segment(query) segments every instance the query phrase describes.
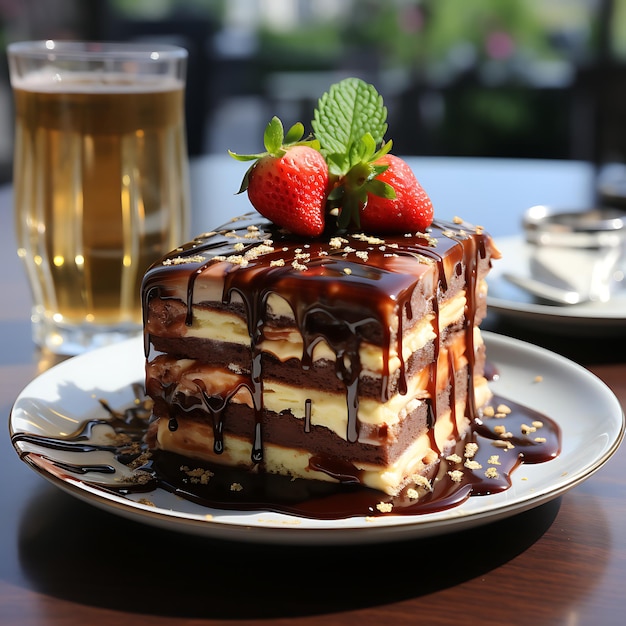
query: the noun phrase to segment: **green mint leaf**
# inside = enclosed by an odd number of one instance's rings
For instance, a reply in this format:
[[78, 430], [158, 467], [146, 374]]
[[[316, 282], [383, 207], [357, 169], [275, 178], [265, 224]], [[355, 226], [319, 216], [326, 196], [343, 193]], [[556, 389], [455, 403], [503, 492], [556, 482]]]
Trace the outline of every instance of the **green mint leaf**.
[[320, 142], [322, 154], [340, 153], [349, 154], [353, 147], [369, 132], [376, 146], [382, 143], [387, 127], [387, 109], [383, 104], [383, 100], [374, 87], [357, 78], [347, 78], [332, 86], [320, 99], [314, 114], [312, 125], [316, 137]]

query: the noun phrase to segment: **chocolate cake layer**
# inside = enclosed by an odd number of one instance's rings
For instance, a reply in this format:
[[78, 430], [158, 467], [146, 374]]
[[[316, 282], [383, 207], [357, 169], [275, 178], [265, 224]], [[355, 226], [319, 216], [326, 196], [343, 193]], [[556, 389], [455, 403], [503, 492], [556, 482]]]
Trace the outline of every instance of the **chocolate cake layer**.
[[465, 224], [434, 223], [428, 232], [381, 238], [358, 234], [299, 241], [252, 213], [185, 245], [152, 267], [145, 276], [143, 290], [147, 365], [146, 388], [154, 403], [155, 422], [151, 432], [154, 446], [202, 459], [309, 478], [357, 481], [391, 493], [428, 468], [465, 432], [478, 403], [488, 400], [489, 392], [483, 375], [484, 351], [477, 325], [485, 314], [486, 276], [497, 251], [488, 235]]

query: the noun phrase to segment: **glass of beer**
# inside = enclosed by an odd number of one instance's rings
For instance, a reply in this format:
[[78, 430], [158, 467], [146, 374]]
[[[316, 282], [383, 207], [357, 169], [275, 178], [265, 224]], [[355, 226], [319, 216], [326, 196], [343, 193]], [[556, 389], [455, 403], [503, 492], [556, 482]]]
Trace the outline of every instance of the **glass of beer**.
[[57, 354], [75, 354], [138, 334], [142, 328], [140, 287], [143, 275], [150, 264], [187, 239], [189, 218], [188, 163], [185, 134], [184, 99], [187, 52], [181, 47], [149, 44], [44, 41], [12, 43], [7, 50], [15, 105], [14, 198], [18, 255], [23, 259], [33, 296], [32, 322], [34, 343]]

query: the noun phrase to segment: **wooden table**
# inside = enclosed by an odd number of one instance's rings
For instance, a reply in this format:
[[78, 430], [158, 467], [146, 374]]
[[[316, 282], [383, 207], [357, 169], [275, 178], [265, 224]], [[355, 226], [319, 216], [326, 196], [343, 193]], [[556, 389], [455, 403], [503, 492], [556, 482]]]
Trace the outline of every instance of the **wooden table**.
[[[230, 543], [176, 533], [130, 521], [77, 500], [49, 484], [17, 459], [6, 432], [0, 443], [0, 624], [131, 625], [254, 624], [323, 624], [327, 626], [391, 624], [518, 624], [549, 625], [622, 624], [626, 611], [626, 449], [622, 448], [591, 478], [556, 500], [504, 520], [448, 535], [377, 545], [342, 547], [283, 547]], [[583, 206], [591, 201], [593, 172], [583, 163], [446, 159], [415, 159], [411, 164], [434, 200], [439, 217], [458, 215], [486, 226], [496, 237], [519, 232], [519, 216], [525, 207], [537, 203]], [[55, 361], [32, 347], [29, 319], [30, 297], [13, 239], [10, 188], [2, 188], [0, 194], [0, 408], [6, 419], [16, 396], [29, 381]], [[583, 364], [604, 381], [626, 407], [626, 342], [624, 336], [601, 340], [545, 334], [491, 318], [486, 327], [545, 346]], [[245, 197], [232, 197], [243, 171], [241, 165], [223, 158], [204, 158], [192, 164], [194, 230], [205, 231], [247, 208]]]

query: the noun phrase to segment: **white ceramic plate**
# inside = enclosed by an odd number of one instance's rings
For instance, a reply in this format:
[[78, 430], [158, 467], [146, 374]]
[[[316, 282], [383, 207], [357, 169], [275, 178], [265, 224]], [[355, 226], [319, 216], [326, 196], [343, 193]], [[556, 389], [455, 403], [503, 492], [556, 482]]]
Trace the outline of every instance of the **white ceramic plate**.
[[489, 311], [532, 325], [539, 323], [543, 329], [562, 334], [574, 333], [597, 336], [626, 332], [626, 288], [617, 291], [608, 302], [590, 302], [566, 306], [539, 303], [530, 295], [505, 279], [503, 275], [508, 272], [526, 277], [530, 276], [530, 252], [523, 236], [515, 236], [495, 240], [502, 253], [502, 258], [494, 262], [488, 278], [489, 289], [488, 302]]
[[[364, 518], [324, 521], [301, 518], [267, 512], [237, 512], [208, 509], [160, 490], [145, 494], [155, 506], [140, 503], [142, 494], [119, 496], [87, 484], [77, 475], [57, 469], [55, 465], [41, 460], [44, 455], [62, 463], [112, 463], [112, 455], [95, 451], [87, 462], [83, 453], [44, 449], [30, 443], [15, 441], [16, 452], [31, 467], [58, 487], [96, 506], [135, 520], [174, 530], [227, 539], [261, 542], [313, 544], [340, 544], [390, 540], [438, 534], [497, 520], [539, 505], [558, 496], [587, 478], [605, 463], [617, 449], [624, 435], [624, 416], [618, 400], [604, 384], [587, 370], [555, 354], [523, 342], [485, 332], [489, 360], [499, 370], [500, 378], [492, 384], [495, 393], [545, 413], [556, 421], [562, 429], [562, 452], [556, 459], [538, 465], [523, 465], [512, 473], [512, 488], [499, 494], [473, 497], [458, 507], [442, 512], [411, 516], [382, 516], [369, 521]], [[70, 359], [43, 373], [26, 387], [15, 402], [10, 418], [11, 435], [23, 433], [59, 437], [75, 431], [81, 422], [103, 413], [98, 400], [104, 397], [112, 408], [124, 408], [133, 400], [131, 385], [142, 380], [144, 363], [142, 341], [134, 339]], [[111, 484], [115, 476], [87, 474], [88, 480]], [[542, 382], [535, 382], [536, 376], [543, 376]]]

